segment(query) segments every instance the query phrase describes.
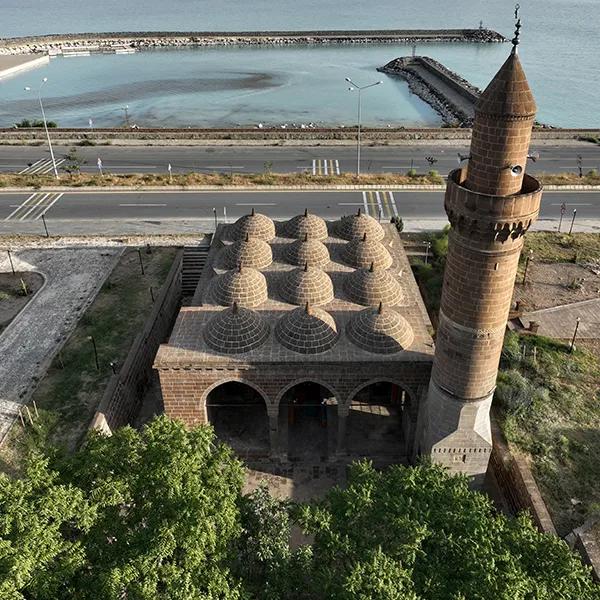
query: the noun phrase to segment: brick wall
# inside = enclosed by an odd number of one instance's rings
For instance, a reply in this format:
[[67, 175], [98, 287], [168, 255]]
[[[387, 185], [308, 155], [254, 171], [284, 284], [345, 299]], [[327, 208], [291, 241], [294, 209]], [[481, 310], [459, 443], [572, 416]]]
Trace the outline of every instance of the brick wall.
[[159, 346], [167, 337], [171, 330], [179, 308], [181, 299], [181, 269], [183, 252], [181, 249], [177, 254], [165, 282], [162, 287], [141, 331], [135, 339], [124, 363], [118, 373], [111, 378], [90, 427], [108, 434], [114, 429], [128, 424], [134, 419], [140, 408], [144, 393], [152, 379], [152, 365]]

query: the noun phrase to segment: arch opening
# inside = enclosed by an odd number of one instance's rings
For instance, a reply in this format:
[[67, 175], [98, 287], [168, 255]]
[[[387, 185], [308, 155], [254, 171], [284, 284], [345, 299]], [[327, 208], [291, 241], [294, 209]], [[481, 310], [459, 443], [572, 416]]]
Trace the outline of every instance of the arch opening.
[[409, 445], [414, 428], [410, 416], [410, 399], [408, 394], [401, 386], [389, 381], [379, 381], [364, 386], [354, 395], [349, 406], [349, 412], [346, 433], [346, 446], [348, 455], [358, 457], [369, 457], [392, 458], [396, 460], [402, 459], [410, 455]]
[[206, 403], [208, 420], [215, 430], [217, 437], [231, 446], [240, 457], [257, 458], [268, 456], [270, 451], [269, 424], [266, 403], [260, 393], [251, 386], [241, 382], [231, 381], [219, 385], [209, 392]]
[[284, 393], [280, 401], [279, 420], [279, 428], [282, 447], [291, 461], [318, 462], [335, 454], [337, 441], [337, 401], [333, 393], [323, 385], [312, 381], [306, 381], [294, 385]]

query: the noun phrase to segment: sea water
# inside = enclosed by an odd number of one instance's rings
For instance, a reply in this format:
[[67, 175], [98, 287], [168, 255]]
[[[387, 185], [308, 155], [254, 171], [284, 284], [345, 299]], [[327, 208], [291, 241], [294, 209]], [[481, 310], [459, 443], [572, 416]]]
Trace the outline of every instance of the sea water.
[[[221, 47], [140, 52], [132, 55], [102, 55], [52, 59], [50, 65], [0, 82], [0, 126], [8, 126], [23, 118], [37, 118], [38, 105], [35, 90], [44, 76], [49, 78], [42, 91], [49, 118], [64, 126], [107, 126], [124, 124], [126, 107], [131, 122], [142, 126], [213, 126], [310, 124], [336, 126], [356, 123], [357, 93], [348, 91], [346, 76], [363, 85], [382, 79], [384, 83], [365, 92], [363, 99], [363, 122], [367, 125], [439, 126], [440, 116], [411, 93], [403, 80], [378, 73], [375, 69], [398, 56], [412, 53], [411, 46], [389, 44], [273, 47]], [[505, 0], [459, 0], [443, 3], [433, 0], [381, 0], [373, 4], [358, 0], [325, 3], [314, 0], [170, 0], [102, 0], [80, 0], [75, 4], [66, 1], [2, 0], [1, 37], [68, 32], [176, 30], [187, 31], [425, 28], [479, 27], [479, 22], [510, 37], [514, 26], [513, 6]], [[599, 127], [600, 0], [532, 0], [521, 3], [522, 32], [520, 54], [539, 106], [538, 120], [566, 127]], [[419, 44], [417, 53], [432, 56], [482, 88], [509, 54], [508, 44]]]

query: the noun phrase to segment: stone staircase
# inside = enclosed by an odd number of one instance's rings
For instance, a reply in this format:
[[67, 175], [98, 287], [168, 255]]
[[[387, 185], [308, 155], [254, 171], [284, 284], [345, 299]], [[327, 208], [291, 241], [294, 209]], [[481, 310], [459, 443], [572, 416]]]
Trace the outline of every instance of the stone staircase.
[[184, 250], [182, 268], [182, 293], [183, 297], [189, 296], [193, 296], [202, 274], [207, 258], [210, 246], [210, 240], [201, 242], [198, 246], [185, 246]]

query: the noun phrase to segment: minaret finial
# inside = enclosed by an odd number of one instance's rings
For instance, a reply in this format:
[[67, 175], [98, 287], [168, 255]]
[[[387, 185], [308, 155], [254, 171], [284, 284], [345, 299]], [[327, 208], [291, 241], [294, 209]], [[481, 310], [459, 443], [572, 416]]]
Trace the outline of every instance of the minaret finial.
[[513, 48], [513, 52], [514, 54], [518, 53], [518, 46], [520, 43], [520, 30], [522, 26], [521, 21], [519, 16], [520, 8], [520, 4], [516, 4], [514, 13], [516, 22], [515, 36], [512, 40]]
[[374, 267], [374, 261], [371, 261], [370, 267], [369, 270], [371, 273], [374, 272], [375, 268]]
[[246, 242], [249, 242], [249, 232], [246, 232], [245, 239]]
[[308, 271], [308, 267], [309, 267], [308, 261], [305, 261], [304, 267], [304, 271], [306, 272]]
[[310, 315], [311, 314], [310, 309], [310, 305], [308, 301], [305, 304], [305, 310], [306, 314]]
[[364, 232], [362, 240], [364, 242], [368, 241], [367, 240], [367, 232]]
[[378, 314], [382, 314], [383, 310], [383, 302], [380, 301], [378, 308]]
[[304, 215], [306, 218], [308, 215], [308, 208], [305, 208]]
[[255, 208], [253, 207], [251, 211], [251, 216], [255, 216], [256, 212], [255, 214]]
[[308, 236], [308, 232], [305, 232], [304, 237], [304, 241], [307, 242], [309, 238]]
[[232, 307], [232, 312], [233, 314], [237, 314], [239, 309], [237, 301], [234, 301]]

